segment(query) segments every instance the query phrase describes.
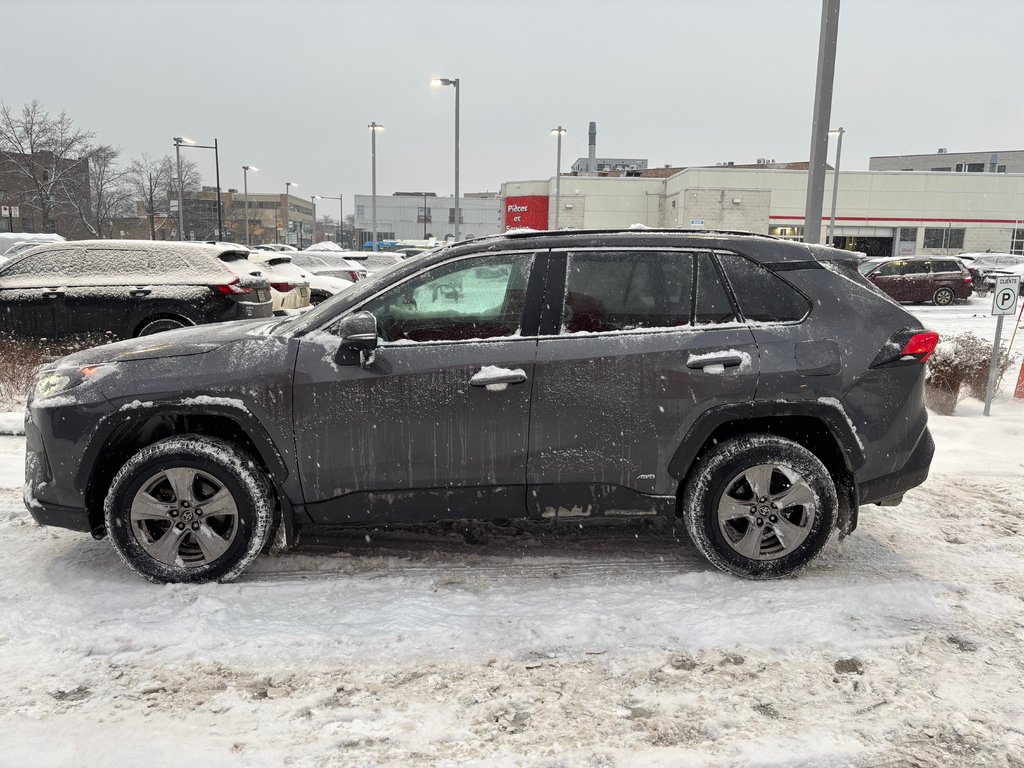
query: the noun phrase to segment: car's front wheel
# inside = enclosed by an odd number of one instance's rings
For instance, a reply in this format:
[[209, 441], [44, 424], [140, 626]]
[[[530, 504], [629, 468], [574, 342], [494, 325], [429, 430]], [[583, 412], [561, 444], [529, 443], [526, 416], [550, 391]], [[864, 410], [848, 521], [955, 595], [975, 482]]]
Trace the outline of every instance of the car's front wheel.
[[198, 435], [182, 435], [161, 440], [137, 452], [114, 477], [105, 501], [105, 524], [112, 544], [128, 567], [147, 579], [156, 583], [226, 581], [236, 577], [262, 551], [271, 530], [274, 506], [272, 492], [265, 474], [246, 453], [227, 441]]
[[701, 459], [683, 488], [682, 511], [690, 538], [701, 553], [716, 567], [739, 576], [756, 579], [778, 578], [798, 570], [819, 554], [828, 541], [836, 525], [838, 502], [835, 486], [826, 467], [813, 453], [791, 440], [767, 434], [751, 434], [722, 442]]

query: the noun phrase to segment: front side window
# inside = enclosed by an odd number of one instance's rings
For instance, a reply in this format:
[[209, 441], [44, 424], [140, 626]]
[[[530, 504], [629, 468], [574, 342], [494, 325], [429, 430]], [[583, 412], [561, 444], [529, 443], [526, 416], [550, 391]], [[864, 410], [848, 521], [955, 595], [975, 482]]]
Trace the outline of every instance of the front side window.
[[907, 262], [903, 261], [894, 261], [883, 263], [872, 275], [878, 277], [898, 276], [903, 274], [906, 268]]
[[521, 326], [528, 280], [534, 254], [504, 254], [488, 257], [465, 259], [440, 265], [397, 286], [360, 308], [373, 314], [377, 320], [379, 333], [383, 341], [394, 342], [451, 341], [508, 337], [517, 335]]
[[562, 326], [564, 333], [616, 331], [658, 327], [663, 328], [684, 326], [690, 323], [694, 263], [692, 253], [669, 251], [613, 251], [587, 252], [568, 253], [565, 300], [563, 309]]
[[0, 269], [0, 281], [7, 287], [27, 287], [53, 284], [57, 281], [66, 280], [77, 272], [75, 265], [82, 252], [79, 248], [65, 248], [40, 252], [21, 259]]

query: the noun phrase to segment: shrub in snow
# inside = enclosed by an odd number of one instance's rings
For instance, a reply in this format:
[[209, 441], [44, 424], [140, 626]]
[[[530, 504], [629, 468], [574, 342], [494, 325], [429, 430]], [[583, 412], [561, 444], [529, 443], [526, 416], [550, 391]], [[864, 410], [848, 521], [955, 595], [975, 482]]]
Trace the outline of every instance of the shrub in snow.
[[[993, 345], [970, 332], [964, 332], [944, 337], [927, 363], [926, 382], [926, 403], [932, 410], [947, 415], [952, 414], [958, 402], [968, 396], [984, 400]], [[996, 379], [996, 390], [1000, 385], [1001, 381], [1010, 364], [1010, 357], [1004, 351], [997, 360]]]

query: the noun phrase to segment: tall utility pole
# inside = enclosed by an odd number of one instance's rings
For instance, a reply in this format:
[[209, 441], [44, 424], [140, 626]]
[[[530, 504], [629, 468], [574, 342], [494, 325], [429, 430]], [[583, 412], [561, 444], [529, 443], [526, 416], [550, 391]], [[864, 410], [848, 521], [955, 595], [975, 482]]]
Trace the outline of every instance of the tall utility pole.
[[290, 186], [298, 186], [298, 184], [294, 182], [286, 182], [286, 191], [283, 208], [283, 219], [282, 236], [286, 242], [287, 238], [288, 213], [289, 211], [289, 194]]
[[151, 233], [151, 240], [156, 240], [155, 214], [154, 205], [155, 207], [154, 192], [154, 181], [152, 173], [148, 173], [148, 202], [149, 218]]
[[843, 136], [845, 132], [844, 128], [840, 127], [833, 131], [829, 131], [829, 136], [834, 135], [837, 137], [836, 158], [834, 169], [834, 175], [831, 206], [830, 222], [828, 234], [828, 244], [834, 248], [834, 237], [836, 218], [837, 201], [841, 155], [841, 149]]
[[243, 172], [244, 195], [245, 213], [245, 229], [246, 245], [251, 246], [249, 215], [249, 199], [247, 187], [247, 173], [250, 171], [258, 171], [257, 167], [249, 165], [242, 166]]
[[822, 11], [817, 68], [817, 75], [812, 123], [808, 182], [806, 199], [804, 229], [804, 242], [818, 244], [820, 240], [825, 177], [827, 164], [828, 134], [830, 121], [838, 31], [840, 0], [822, 0]]
[[560, 213], [561, 208], [560, 201], [560, 179], [562, 137], [566, 130], [560, 125], [550, 131], [552, 134], [557, 136], [556, 173], [556, 204], [555, 221], [554, 226], [556, 231], [559, 229]]
[[372, 246], [372, 251], [378, 252], [378, 240], [376, 208], [376, 135], [378, 131], [383, 130], [383, 126], [373, 121], [368, 126], [371, 131], [371, 200], [372, 235], [373, 237]]

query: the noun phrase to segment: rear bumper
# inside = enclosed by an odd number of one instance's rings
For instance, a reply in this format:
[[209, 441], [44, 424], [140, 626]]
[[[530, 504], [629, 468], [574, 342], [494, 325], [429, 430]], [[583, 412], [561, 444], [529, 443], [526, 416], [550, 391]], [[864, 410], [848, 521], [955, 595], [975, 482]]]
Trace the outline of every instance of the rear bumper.
[[935, 452], [935, 444], [929, 430], [925, 428], [913, 451], [904, 465], [898, 470], [862, 483], [857, 484], [860, 505], [875, 503], [888, 498], [901, 495], [907, 491], [924, 483], [928, 477], [930, 464]]

